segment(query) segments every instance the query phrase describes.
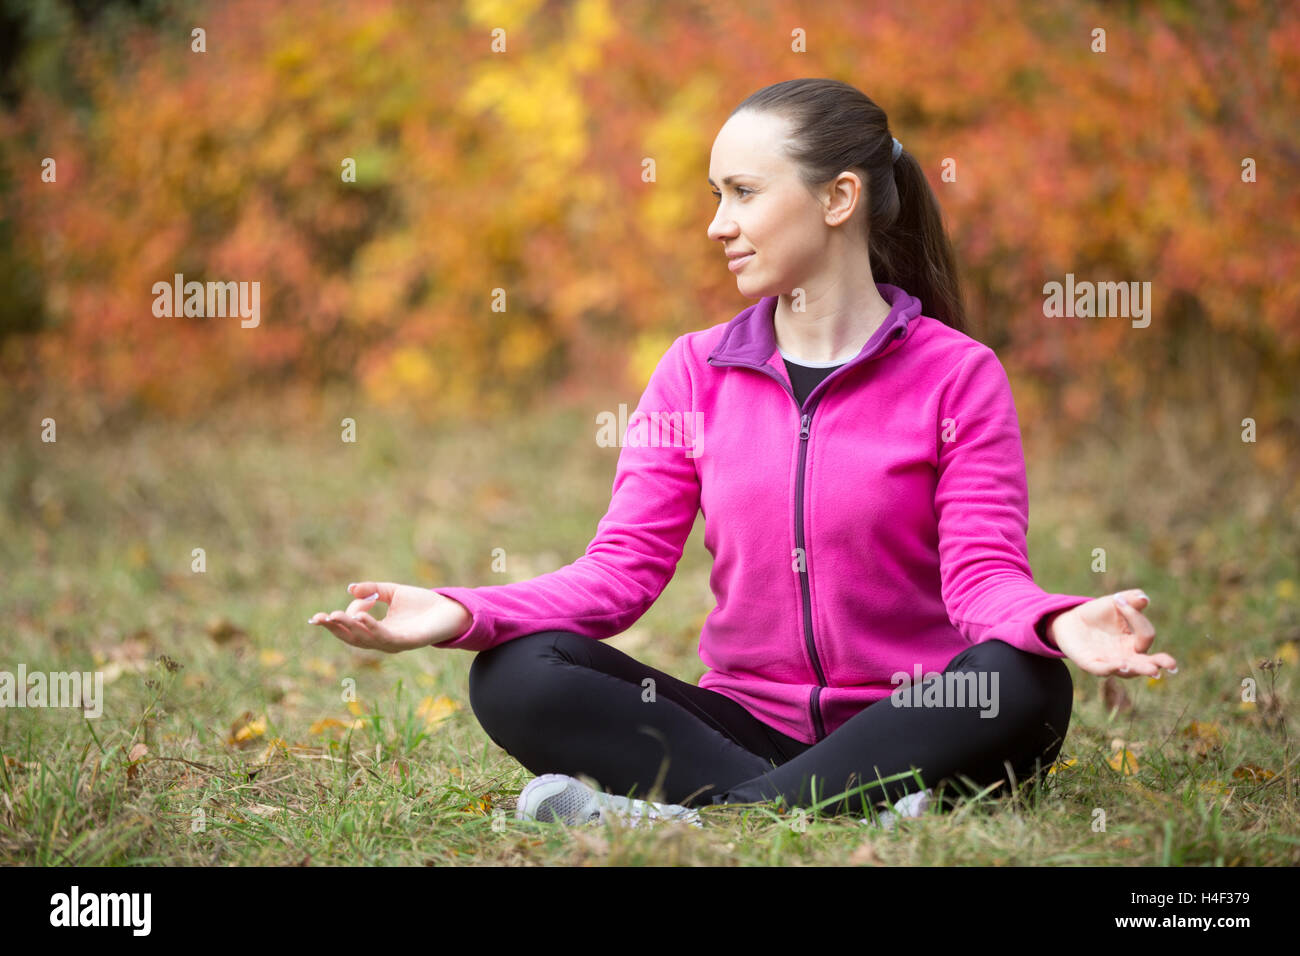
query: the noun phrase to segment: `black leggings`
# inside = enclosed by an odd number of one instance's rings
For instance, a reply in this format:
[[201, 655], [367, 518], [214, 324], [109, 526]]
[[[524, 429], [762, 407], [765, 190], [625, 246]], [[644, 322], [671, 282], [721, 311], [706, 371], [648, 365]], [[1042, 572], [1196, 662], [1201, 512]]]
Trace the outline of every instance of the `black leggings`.
[[[608, 792], [686, 805], [781, 801], [786, 808], [805, 807], [838, 795], [819, 812], [868, 815], [867, 804], [884, 808], [902, 796], [929, 787], [946, 807], [955, 791], [967, 795], [1004, 780], [991, 794], [1001, 797], [1011, 790], [1005, 764], [1011, 765], [1015, 782], [1040, 781], [1059, 753], [1073, 707], [1073, 682], [1064, 660], [1027, 653], [995, 639], [958, 652], [943, 672], [997, 672], [997, 715], [981, 717], [981, 705], [898, 707], [888, 697], [872, 703], [815, 745], [800, 742], [774, 729], [722, 694], [686, 682], [648, 666], [604, 642], [566, 631], [552, 630], [525, 635], [477, 654], [469, 673], [469, 698], [474, 714], [490, 738], [533, 773], [586, 774]], [[894, 690], [914, 701], [915, 688]], [[641, 683], [651, 677], [653, 694]]]

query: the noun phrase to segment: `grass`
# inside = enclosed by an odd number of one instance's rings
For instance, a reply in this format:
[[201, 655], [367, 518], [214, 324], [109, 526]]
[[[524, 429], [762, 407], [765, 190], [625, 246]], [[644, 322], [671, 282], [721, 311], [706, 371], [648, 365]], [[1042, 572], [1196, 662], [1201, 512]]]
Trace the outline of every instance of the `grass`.
[[[513, 580], [558, 568], [582, 553], [607, 505], [617, 450], [596, 447], [593, 407], [615, 408], [624, 397], [490, 423], [414, 420], [338, 397], [317, 403], [250, 399], [207, 422], [98, 430], [61, 421], [57, 444], [13, 433], [0, 464], [0, 565], [8, 614], [0, 641], [0, 670], [104, 672], [104, 716], [90, 720], [72, 708], [0, 709], [0, 863], [40, 865], [347, 864], [923, 864], [1296, 865], [1300, 857], [1292, 719], [1297, 641], [1297, 497], [1236, 449], [1207, 458], [1175, 442], [1177, 431], [1051, 448], [1028, 433], [1032, 512], [1030, 550], [1036, 580], [1049, 591], [1099, 594], [1135, 585], [1147, 589], [1160, 647], [1179, 658], [1180, 674], [1160, 680], [1101, 681], [1072, 666], [1077, 698], [1069, 735], [1048, 787], [1004, 801], [980, 800], [882, 832], [846, 818], [806, 819], [767, 808], [704, 808], [706, 826], [575, 830], [513, 821], [514, 798], [531, 775], [485, 737], [467, 704], [468, 652], [360, 653], [304, 622], [312, 612], [345, 606], [344, 585], [367, 577], [430, 585], [501, 583], [490, 570], [493, 548], [505, 548]], [[695, 645], [707, 609], [709, 558], [697, 527], [673, 582], [648, 614], [611, 644], [690, 681], [703, 673]], [[358, 442], [341, 442], [338, 421], [356, 418]], [[1256, 701], [1242, 703], [1244, 678], [1256, 681]], [[1093, 570], [1097, 548], [1105, 548], [1107, 571]]]

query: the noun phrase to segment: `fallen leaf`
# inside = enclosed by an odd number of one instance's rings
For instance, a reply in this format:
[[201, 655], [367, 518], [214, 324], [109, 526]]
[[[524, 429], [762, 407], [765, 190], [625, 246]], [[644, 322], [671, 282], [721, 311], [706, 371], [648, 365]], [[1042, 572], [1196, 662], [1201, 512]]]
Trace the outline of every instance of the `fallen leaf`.
[[335, 730], [360, 729], [364, 722], [360, 719], [349, 722], [343, 721], [333, 718], [323, 718], [313, 723], [309, 729], [309, 734], [316, 735]]
[[337, 672], [333, 664], [326, 660], [318, 658], [309, 658], [305, 663], [305, 667], [309, 672], [323, 677], [330, 678], [334, 677]]
[[1138, 770], [1138, 760], [1131, 750], [1126, 747], [1121, 747], [1119, 751], [1109, 758], [1108, 762], [1112, 769], [1127, 775], [1135, 774]]
[[424, 718], [426, 729], [437, 725], [460, 709], [460, 705], [454, 700], [445, 695], [440, 695], [436, 699], [431, 696], [427, 696], [423, 699], [416, 712], [417, 716]]
[[1193, 721], [1185, 728], [1181, 732], [1180, 736], [1189, 739], [1192, 752], [1201, 759], [1205, 759], [1210, 753], [1223, 747], [1223, 740], [1221, 728], [1217, 724]]
[[1049, 768], [1048, 775], [1053, 775], [1077, 764], [1077, 758], [1068, 758], [1064, 760], [1058, 760]]
[[244, 749], [256, 745], [258, 737], [264, 735], [266, 728], [266, 717], [255, 718], [251, 712], [246, 712], [232, 724], [230, 735], [227, 741], [227, 745]]
[[492, 804], [491, 795], [488, 794], [462, 807], [460, 811], [472, 813], [478, 815], [486, 815], [491, 812]]
[[264, 649], [259, 652], [259, 661], [263, 666], [270, 667], [278, 666], [284, 663], [286, 659], [285, 655], [280, 651], [273, 649]]
[[214, 617], [209, 620], [206, 628], [208, 636], [219, 645], [224, 645], [233, 641], [242, 641], [247, 639], [247, 633], [224, 617]]
[[1277, 775], [1274, 772], [1253, 764], [1242, 764], [1235, 768], [1232, 775], [1234, 779], [1242, 779], [1249, 780], [1253, 782], [1261, 782], [1271, 779]]

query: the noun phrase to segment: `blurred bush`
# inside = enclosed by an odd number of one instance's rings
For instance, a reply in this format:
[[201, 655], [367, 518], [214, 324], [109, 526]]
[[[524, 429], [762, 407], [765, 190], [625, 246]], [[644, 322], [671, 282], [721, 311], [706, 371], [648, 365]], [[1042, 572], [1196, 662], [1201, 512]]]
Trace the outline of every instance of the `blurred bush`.
[[[459, 4], [235, 0], [194, 7], [118, 3], [112, 15], [87, 21], [68, 3], [11, 4], [7, 15], [26, 31], [7, 78], [12, 88], [1, 121], [0, 354], [7, 394], [89, 395], [106, 410], [195, 416], [251, 382], [358, 380], [376, 400], [463, 414], [521, 409], [557, 382], [642, 383], [673, 335], [725, 321], [746, 305], [706, 229], [715, 208], [706, 179], [712, 141], [732, 107], [758, 87], [793, 76], [835, 76], [857, 85], [887, 110], [893, 130], [929, 171], [952, 230], [976, 329], [1014, 373], [1022, 418], [1071, 422], [1158, 419], [1169, 400], [1206, 404], [1208, 425], [1231, 431], [1245, 414], [1297, 431], [1292, 385], [1300, 348], [1300, 282], [1297, 271], [1300, 13], [1293, 4], [822, 4], [476, 0]], [[1152, 282], [1155, 314], [1145, 330], [1121, 318], [1045, 318], [1043, 285], [1070, 272], [1079, 280]], [[261, 325], [249, 330], [232, 318], [155, 318], [152, 287], [179, 272], [189, 281], [260, 281]], [[790, 52], [794, 29], [806, 31], [809, 53]], [[191, 52], [193, 28], [206, 30], [206, 52]], [[41, 181], [44, 158], [57, 161], [57, 182]], [[1242, 182], [1243, 158], [1255, 161], [1259, 181]], [[1091, 50], [1096, 27], [1106, 29], [1106, 53]], [[506, 53], [492, 52], [495, 29], [505, 30]], [[340, 176], [347, 159], [356, 161], [355, 183]], [[644, 160], [654, 160], [654, 182], [643, 181]], [[957, 181], [940, 179], [951, 158]]]

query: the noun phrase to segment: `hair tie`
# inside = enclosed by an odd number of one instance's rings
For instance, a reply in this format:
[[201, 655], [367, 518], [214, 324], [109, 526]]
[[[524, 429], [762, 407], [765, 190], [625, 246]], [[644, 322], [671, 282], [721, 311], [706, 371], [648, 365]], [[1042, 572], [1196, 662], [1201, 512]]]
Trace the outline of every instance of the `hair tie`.
[[896, 162], [901, 153], [903, 148], [901, 143], [895, 138], [893, 138], [893, 145], [892, 160]]

